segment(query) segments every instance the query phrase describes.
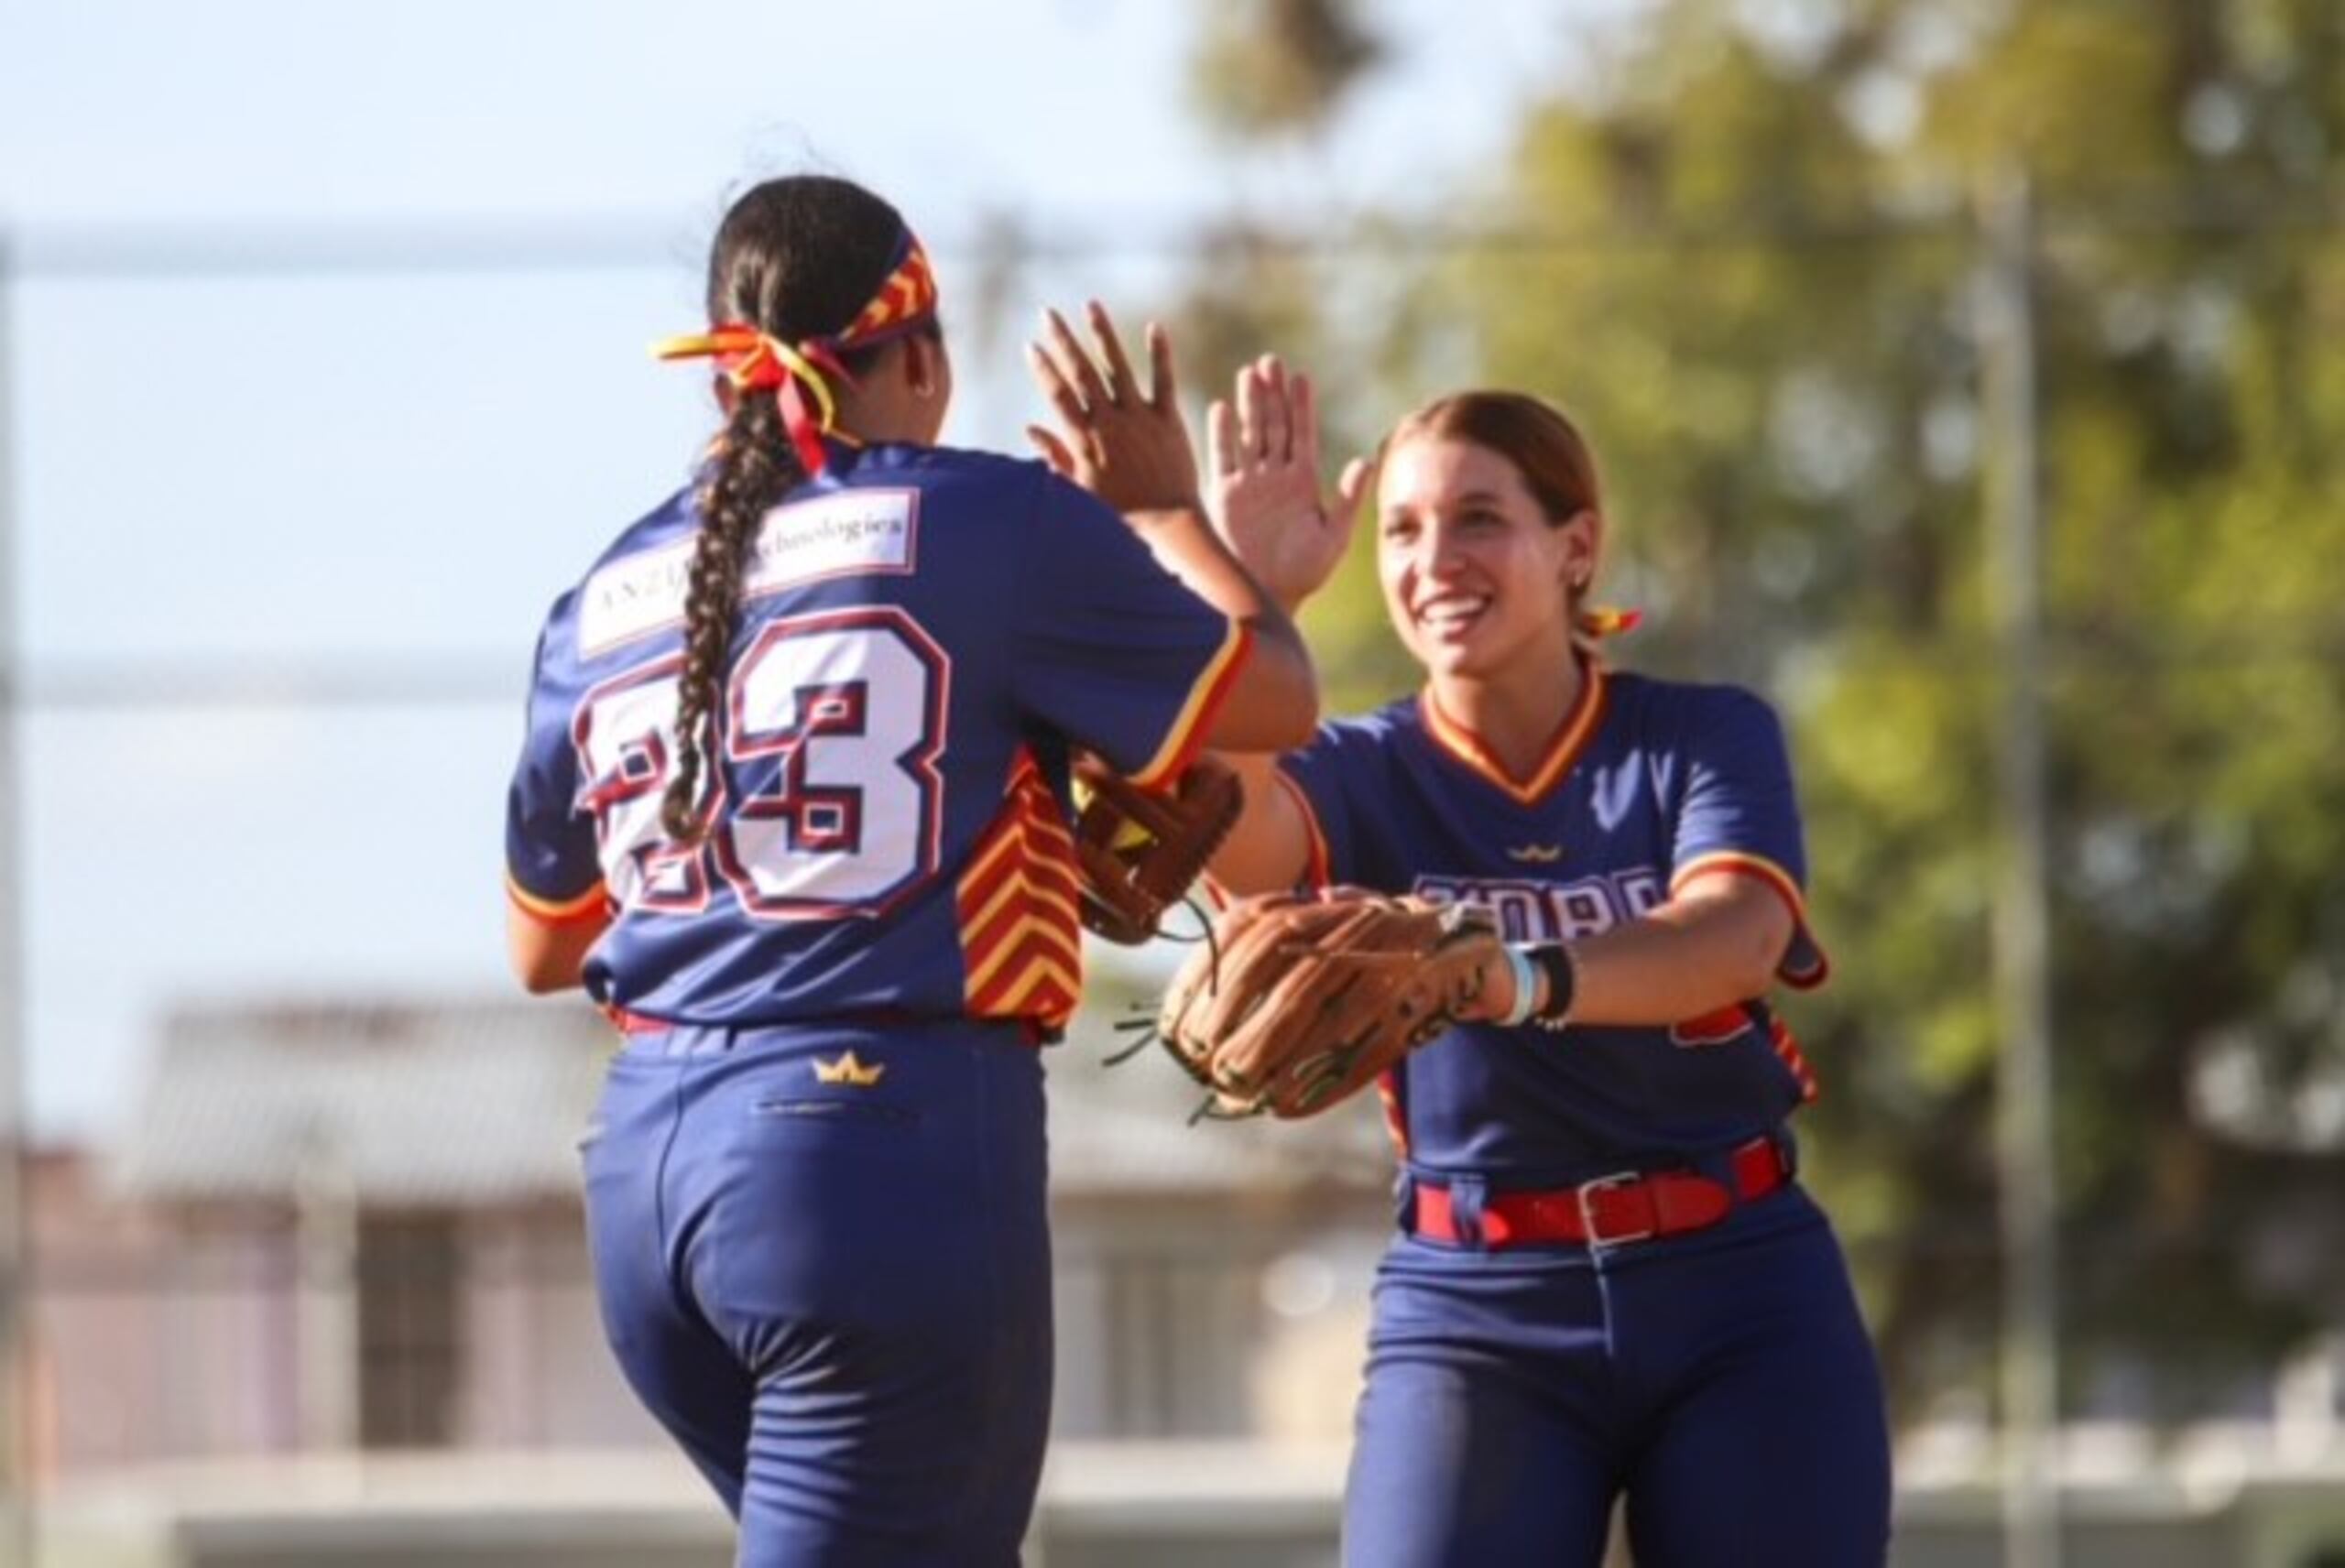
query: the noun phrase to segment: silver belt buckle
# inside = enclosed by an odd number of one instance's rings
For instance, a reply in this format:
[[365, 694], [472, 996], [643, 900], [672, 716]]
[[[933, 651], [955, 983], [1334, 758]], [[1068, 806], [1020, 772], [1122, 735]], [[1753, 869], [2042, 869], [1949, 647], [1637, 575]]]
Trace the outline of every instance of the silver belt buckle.
[[1626, 1244], [1651, 1238], [1658, 1234], [1658, 1216], [1642, 1229], [1616, 1236], [1606, 1236], [1600, 1233], [1593, 1203], [1594, 1196], [1603, 1191], [1633, 1185], [1644, 1180], [1644, 1172], [1633, 1170], [1624, 1170], [1589, 1180], [1579, 1184], [1574, 1191], [1587, 1245], [1591, 1247], [1608, 1247]]

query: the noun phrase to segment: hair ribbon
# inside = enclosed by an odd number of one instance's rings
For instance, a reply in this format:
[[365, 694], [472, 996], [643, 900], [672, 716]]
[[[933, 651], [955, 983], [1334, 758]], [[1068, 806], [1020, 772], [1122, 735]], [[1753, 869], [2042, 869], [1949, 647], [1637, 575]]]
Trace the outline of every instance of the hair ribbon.
[[888, 342], [925, 323], [934, 316], [938, 298], [933, 270], [918, 240], [907, 230], [900, 240], [894, 266], [873, 296], [844, 330], [791, 344], [743, 321], [719, 322], [705, 332], [669, 338], [654, 345], [653, 354], [661, 360], [712, 358], [736, 394], [774, 393], [787, 433], [805, 474], [822, 474], [829, 460], [821, 437], [835, 429], [837, 408], [834, 383], [852, 387], [856, 382], [840, 357], [844, 352]]

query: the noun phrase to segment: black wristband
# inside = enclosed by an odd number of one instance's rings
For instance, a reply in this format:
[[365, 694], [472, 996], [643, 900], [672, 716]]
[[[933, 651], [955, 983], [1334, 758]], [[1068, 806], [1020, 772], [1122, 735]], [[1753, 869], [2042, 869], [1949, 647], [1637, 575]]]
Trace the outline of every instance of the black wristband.
[[1556, 942], [1528, 946], [1522, 951], [1545, 975], [1544, 997], [1531, 1021], [1539, 1028], [1558, 1031], [1567, 1026], [1576, 993], [1576, 965], [1566, 944]]

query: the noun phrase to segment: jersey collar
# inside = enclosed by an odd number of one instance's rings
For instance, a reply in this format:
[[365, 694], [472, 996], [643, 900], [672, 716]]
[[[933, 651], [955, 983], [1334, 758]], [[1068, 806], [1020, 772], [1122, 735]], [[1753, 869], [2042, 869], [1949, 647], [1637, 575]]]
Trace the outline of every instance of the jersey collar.
[[1438, 748], [1522, 805], [1531, 805], [1543, 799], [1570, 771], [1600, 725], [1607, 704], [1606, 679], [1599, 660], [1581, 655], [1582, 681], [1580, 691], [1528, 779], [1516, 780], [1481, 738], [1441, 708], [1429, 684], [1420, 694], [1420, 709], [1429, 735]]

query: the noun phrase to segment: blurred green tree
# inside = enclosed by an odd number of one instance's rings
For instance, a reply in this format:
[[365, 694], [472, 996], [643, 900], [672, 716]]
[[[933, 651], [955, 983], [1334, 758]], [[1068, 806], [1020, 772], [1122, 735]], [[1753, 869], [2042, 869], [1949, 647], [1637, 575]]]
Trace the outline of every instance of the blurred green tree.
[[[1260, 344], [1340, 365], [1333, 423], [1355, 441], [1431, 393], [1473, 380], [1534, 389], [1574, 411], [1594, 439], [1609, 482], [1616, 590], [1652, 617], [1623, 654], [1641, 668], [1754, 681], [1786, 708], [1803, 769], [1818, 924], [1841, 938], [1837, 984], [1790, 1007], [1827, 1085], [1809, 1114], [1816, 1172], [1852, 1247], [1901, 1407], [1988, 1399], [1997, 1312], [1988, 924], [1997, 690], [1982, 572], [1980, 310], [1988, 262], [1973, 197], [2008, 168], [2029, 173], [2041, 218], [2032, 279], [2041, 361], [2063, 1309], [2073, 1408], [2116, 1391], [2173, 1417], [2225, 1411], [2241, 1377], [2340, 1318], [2345, 1283], [2345, 360], [2318, 346], [2345, 326], [2345, 243], [2333, 194], [2345, 169], [2345, 10], [2329, 0], [1849, 0], [1794, 5], [1659, 0], [1609, 32], [1573, 35], [1575, 85], [1531, 106], [1502, 166], [1459, 175], [1442, 219], [1456, 243], [1401, 247], [1389, 214], [1311, 254], [1263, 241], [1213, 248], [1186, 320], [1205, 324], [1216, 367]], [[1288, 56], [1364, 33], [1333, 0], [1309, 31], [1264, 22], [1283, 8], [1224, 6], [1199, 63], [1278, 57], [1294, 111], [1224, 113], [1224, 128], [1286, 134], [1325, 121], [1358, 72], [1346, 44], [1298, 67]], [[1362, 548], [1313, 618], [1340, 699], [1365, 704], [1406, 687]]]
[[1353, 85], [1383, 58], [1384, 42], [1348, 0], [1213, 0], [1205, 9], [1205, 20], [1190, 77], [1191, 95], [1210, 129], [1236, 138], [1318, 132]]

